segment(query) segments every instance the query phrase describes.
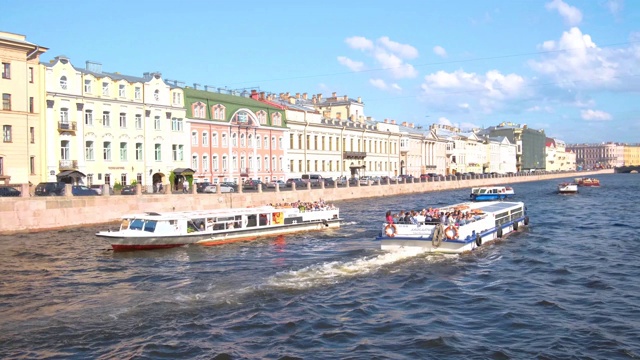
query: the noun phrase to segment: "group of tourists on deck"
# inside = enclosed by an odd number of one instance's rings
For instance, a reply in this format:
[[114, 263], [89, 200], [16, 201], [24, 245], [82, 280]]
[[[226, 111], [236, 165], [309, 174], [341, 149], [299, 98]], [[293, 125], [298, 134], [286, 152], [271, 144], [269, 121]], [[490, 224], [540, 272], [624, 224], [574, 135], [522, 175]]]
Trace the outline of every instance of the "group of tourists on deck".
[[335, 210], [336, 208], [333, 203], [329, 203], [324, 201], [322, 198], [317, 201], [310, 202], [312, 201], [305, 202], [298, 200], [297, 202], [287, 203], [282, 203], [268, 204], [271, 206], [278, 208], [297, 208], [301, 211], [310, 211], [331, 210]]
[[464, 211], [460, 209], [447, 209], [451, 211], [442, 211], [437, 208], [427, 208], [429, 209], [406, 211], [401, 211], [397, 213], [393, 213], [392, 211], [387, 211], [386, 216], [386, 222], [389, 224], [413, 224], [417, 225], [424, 224], [434, 224], [453, 225], [460, 226], [475, 221], [480, 218], [480, 215], [471, 211]]

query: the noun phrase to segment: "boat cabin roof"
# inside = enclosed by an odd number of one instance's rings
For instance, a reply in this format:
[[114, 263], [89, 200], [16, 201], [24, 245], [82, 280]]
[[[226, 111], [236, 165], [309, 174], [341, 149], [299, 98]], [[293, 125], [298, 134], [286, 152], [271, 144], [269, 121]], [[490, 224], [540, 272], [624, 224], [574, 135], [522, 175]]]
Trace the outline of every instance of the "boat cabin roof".
[[203, 218], [226, 217], [239, 215], [281, 212], [286, 209], [281, 209], [270, 206], [259, 206], [261, 207], [243, 208], [220, 209], [208, 210], [174, 212], [165, 212], [161, 213], [155, 212], [149, 212], [125, 215], [123, 218], [133, 218], [158, 221], [167, 220], [192, 219], [197, 218]]

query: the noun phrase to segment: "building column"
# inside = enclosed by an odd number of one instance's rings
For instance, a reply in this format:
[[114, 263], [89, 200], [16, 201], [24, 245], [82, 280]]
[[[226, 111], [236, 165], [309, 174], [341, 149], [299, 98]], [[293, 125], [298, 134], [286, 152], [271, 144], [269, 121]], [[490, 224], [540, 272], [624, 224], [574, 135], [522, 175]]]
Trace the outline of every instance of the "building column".
[[57, 135], [57, 121], [54, 112], [54, 108], [55, 100], [46, 100], [47, 107], [46, 112], [46, 122], [45, 120], [46, 133], [45, 137], [46, 141], [46, 156], [47, 172], [46, 177], [47, 181], [57, 181], [56, 175], [58, 168], [57, 162], [58, 158], [56, 150], [56, 142], [59, 138]]

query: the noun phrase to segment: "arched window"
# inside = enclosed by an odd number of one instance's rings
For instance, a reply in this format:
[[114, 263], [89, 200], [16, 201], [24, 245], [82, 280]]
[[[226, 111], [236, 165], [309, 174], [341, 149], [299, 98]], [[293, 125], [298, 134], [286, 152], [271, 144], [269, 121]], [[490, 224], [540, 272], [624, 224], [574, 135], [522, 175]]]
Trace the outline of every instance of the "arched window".
[[245, 141], [245, 134], [241, 134], [240, 137], [240, 145], [241, 147], [245, 147], [246, 146]]
[[233, 147], [237, 147], [237, 135], [238, 134], [234, 133], [232, 135], [232, 145]]
[[156, 101], [159, 100], [159, 91], [157, 88], [154, 92], [154, 98]]
[[60, 87], [64, 90], [68, 89], [67, 88], [67, 78], [66, 76], [62, 76], [60, 79]]
[[216, 132], [212, 132], [212, 146], [214, 147], [218, 147], [218, 133]]
[[254, 135], [250, 134], [249, 133], [248, 138], [247, 144], [249, 148], [253, 148], [253, 136]]
[[269, 140], [268, 136], [264, 136], [264, 148], [267, 149], [269, 148]]
[[222, 133], [221, 138], [222, 136], [222, 147], [228, 147], [228, 140], [227, 135], [226, 133]]

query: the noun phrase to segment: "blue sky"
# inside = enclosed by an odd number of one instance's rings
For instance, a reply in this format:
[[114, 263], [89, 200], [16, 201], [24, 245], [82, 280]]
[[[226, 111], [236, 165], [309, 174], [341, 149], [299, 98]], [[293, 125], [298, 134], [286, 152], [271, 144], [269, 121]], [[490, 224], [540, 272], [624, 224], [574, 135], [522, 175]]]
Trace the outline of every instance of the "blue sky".
[[620, 0], [529, 0], [315, 1], [106, 1], [45, 1], [3, 0], [0, 30], [27, 35], [27, 40], [49, 48], [41, 60], [48, 61], [58, 55], [67, 55], [75, 66], [83, 67], [86, 60], [101, 62], [105, 71], [141, 76], [143, 72], [158, 71], [167, 79], [233, 89], [257, 88], [268, 93], [286, 92], [361, 97], [365, 105], [365, 114], [376, 120], [392, 119], [427, 126], [432, 123], [453, 124], [462, 128], [485, 127], [508, 121], [527, 125], [570, 143], [610, 141], [640, 143], [640, 1]]

